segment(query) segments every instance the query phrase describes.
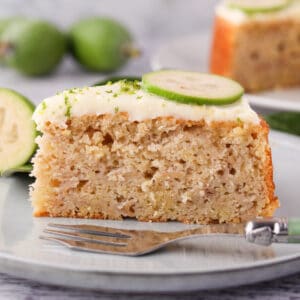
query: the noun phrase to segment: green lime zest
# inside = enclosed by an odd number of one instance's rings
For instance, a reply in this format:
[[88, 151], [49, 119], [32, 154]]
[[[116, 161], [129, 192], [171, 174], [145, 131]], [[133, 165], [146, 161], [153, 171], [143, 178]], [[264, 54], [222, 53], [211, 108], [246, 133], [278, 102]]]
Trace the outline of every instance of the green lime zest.
[[124, 79], [119, 81], [120, 83], [120, 92], [122, 93], [135, 94], [136, 91], [140, 90], [141, 86], [140, 81], [136, 80], [132, 81], [130, 80]]
[[71, 110], [72, 106], [69, 100], [69, 98], [66, 94], [64, 97], [64, 101], [66, 108], [65, 116], [69, 118], [70, 116], [71, 118]]

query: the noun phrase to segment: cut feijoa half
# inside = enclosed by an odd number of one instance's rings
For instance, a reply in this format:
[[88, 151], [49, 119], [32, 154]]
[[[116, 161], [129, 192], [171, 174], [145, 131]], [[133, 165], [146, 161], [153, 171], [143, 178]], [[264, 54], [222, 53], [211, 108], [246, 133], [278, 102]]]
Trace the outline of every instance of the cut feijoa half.
[[8, 169], [4, 170], [6, 171], [1, 172], [1, 176], [6, 177], [10, 176], [16, 173], [30, 173], [32, 171], [33, 167], [33, 165], [29, 163], [26, 164], [21, 166], [15, 167]]
[[32, 119], [32, 114], [35, 107], [28, 99], [12, 90], [4, 88], [0, 88], [0, 174], [4, 173], [6, 170], [22, 166], [27, 163], [33, 154], [36, 148], [35, 140], [37, 133], [34, 121]]
[[145, 74], [142, 78], [142, 85], [145, 90], [151, 93], [167, 98], [167, 99], [183, 103], [202, 105], [204, 104], [209, 105], [221, 105], [233, 103], [241, 98], [244, 92], [243, 87], [238, 83], [230, 79], [221, 76], [209, 74], [174, 70], [165, 70]]
[[246, 13], [252, 14], [257, 13], [261, 13], [277, 11], [283, 9], [291, 3], [291, 0], [229, 0], [227, 3], [229, 7], [239, 9], [245, 12]]

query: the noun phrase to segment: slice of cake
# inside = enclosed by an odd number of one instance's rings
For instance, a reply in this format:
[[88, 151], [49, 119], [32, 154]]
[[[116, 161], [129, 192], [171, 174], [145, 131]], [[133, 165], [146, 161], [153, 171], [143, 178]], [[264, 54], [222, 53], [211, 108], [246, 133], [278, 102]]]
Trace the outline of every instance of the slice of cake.
[[33, 160], [34, 165], [33, 174], [36, 178], [31, 193], [35, 216], [92, 218], [120, 220], [124, 217], [132, 217], [142, 221], [161, 221], [176, 220], [188, 223], [209, 223], [240, 222], [259, 216], [271, 216], [278, 205], [278, 201], [274, 194], [271, 154], [268, 142], [268, 126], [249, 106], [242, 94], [242, 88], [235, 82], [218, 76], [176, 71], [163, 71], [148, 74], [143, 77], [143, 83], [137, 82], [122, 81], [97, 87], [67, 90], [43, 101], [34, 112], [34, 119], [42, 135], [36, 140], [40, 148]]
[[243, 0], [222, 1], [216, 8], [213, 42], [211, 51], [210, 72], [230, 77], [236, 80], [243, 85], [246, 91], [253, 92], [268, 89], [300, 85], [300, 0], [263, 0], [259, 1]]

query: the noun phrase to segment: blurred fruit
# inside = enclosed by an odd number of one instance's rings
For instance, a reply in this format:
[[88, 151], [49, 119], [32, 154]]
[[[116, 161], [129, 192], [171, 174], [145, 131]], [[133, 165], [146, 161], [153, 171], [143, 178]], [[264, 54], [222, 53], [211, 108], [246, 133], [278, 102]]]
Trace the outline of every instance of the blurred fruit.
[[[22, 17], [9, 17], [11, 18], [0, 19], [0, 38], [3, 31], [4, 33], [4, 31], [12, 22], [16, 22], [23, 19]], [[6, 45], [4, 44], [2, 44], [2, 46], [0, 42], [0, 63], [1, 66], [4, 65], [4, 57], [1, 56], [1, 52], [6, 50]]]
[[5, 28], [8, 24], [10, 19], [4, 19], [0, 20], [0, 36], [1, 34], [4, 30]]
[[19, 16], [13, 16], [15, 17], [10, 17], [2, 19], [0, 19], [0, 36], [4, 30], [11, 24], [14, 22], [15, 23], [23, 20], [26, 18]]
[[80, 21], [72, 26], [70, 33], [70, 44], [72, 53], [81, 65], [90, 70], [107, 72], [116, 70], [120, 67], [131, 57], [138, 53], [135, 49], [132, 48], [132, 39], [130, 34], [124, 26], [113, 20], [108, 18], [93, 17]]
[[0, 57], [7, 64], [13, 67], [24, 74], [34, 76], [47, 74], [54, 70], [55, 68], [61, 60], [66, 50], [66, 41], [65, 37], [55, 26], [44, 21], [23, 19], [19, 19], [18, 21], [9, 23], [9, 25], [5, 27], [0, 37]]

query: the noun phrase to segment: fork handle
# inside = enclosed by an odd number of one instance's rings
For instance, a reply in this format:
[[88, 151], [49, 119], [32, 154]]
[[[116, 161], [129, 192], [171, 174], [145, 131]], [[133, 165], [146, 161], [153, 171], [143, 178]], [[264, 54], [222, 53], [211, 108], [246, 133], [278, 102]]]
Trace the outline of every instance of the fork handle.
[[288, 219], [288, 235], [291, 236], [300, 236], [300, 218], [292, 218]]
[[274, 242], [283, 243], [300, 243], [300, 218], [289, 218], [280, 217], [282, 218], [261, 219], [257, 219], [253, 221], [248, 222], [246, 226], [245, 231], [247, 241], [258, 244], [263, 245], [269, 245]]

